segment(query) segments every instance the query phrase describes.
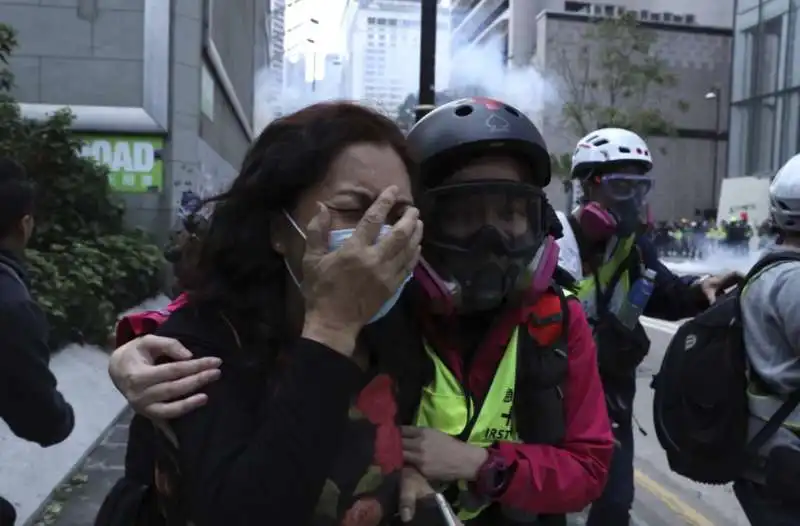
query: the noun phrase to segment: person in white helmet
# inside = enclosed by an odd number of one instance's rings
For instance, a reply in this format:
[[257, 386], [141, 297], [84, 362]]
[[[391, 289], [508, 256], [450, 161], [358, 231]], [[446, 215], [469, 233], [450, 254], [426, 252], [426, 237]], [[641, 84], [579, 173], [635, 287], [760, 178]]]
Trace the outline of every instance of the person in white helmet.
[[577, 291], [593, 329], [598, 348], [598, 359], [609, 411], [618, 445], [603, 495], [592, 506], [586, 526], [629, 525], [634, 493], [633, 468], [633, 403], [636, 387], [636, 368], [648, 353], [650, 342], [638, 319], [640, 314], [666, 319], [676, 320], [692, 316], [708, 307], [720, 288], [727, 287], [737, 276], [729, 275], [700, 279], [696, 277], [678, 277], [658, 261], [657, 251], [649, 239], [643, 235], [647, 219], [646, 198], [654, 183], [648, 175], [653, 166], [650, 148], [640, 136], [626, 129], [604, 128], [591, 133], [578, 141], [572, 160], [572, 178], [578, 181], [582, 196], [578, 205], [569, 216], [558, 213], [565, 233], [560, 240], [560, 266], [577, 280]]
[[[748, 392], [748, 405], [750, 413], [750, 436], [754, 435], [791, 394], [800, 388], [800, 155], [795, 155], [778, 172], [769, 188], [771, 220], [779, 236], [778, 244], [767, 249], [763, 257], [773, 261], [750, 279], [740, 298], [745, 348], [750, 368], [751, 387]], [[760, 450], [760, 464], [734, 484], [735, 493], [751, 524], [757, 526], [800, 525], [800, 409], [795, 408], [779, 429]]]

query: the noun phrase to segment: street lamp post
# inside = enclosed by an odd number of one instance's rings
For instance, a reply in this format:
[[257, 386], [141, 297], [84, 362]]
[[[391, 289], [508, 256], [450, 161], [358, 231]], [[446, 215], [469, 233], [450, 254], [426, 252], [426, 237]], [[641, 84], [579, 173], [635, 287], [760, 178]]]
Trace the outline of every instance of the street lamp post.
[[712, 87], [705, 95], [705, 100], [713, 100], [715, 104], [715, 121], [713, 145], [714, 150], [713, 154], [712, 197], [714, 204], [716, 204], [718, 187], [719, 151], [719, 144], [721, 132], [720, 128], [721, 124], [721, 92], [719, 87]]
[[420, 26], [421, 30], [420, 41], [420, 59], [418, 105], [415, 109], [415, 120], [418, 121], [435, 108], [435, 75], [436, 53], [437, 19], [438, 2], [434, 0], [421, 0], [421, 17]]
[[[317, 56], [316, 45], [316, 41], [312, 38], [307, 38], [307, 41], [312, 44], [312, 83], [311, 88], [313, 94], [316, 90], [316, 65]], [[319, 26], [319, 21], [314, 18], [310, 18], [309, 21], [313, 24]]]
[[[312, 53], [312, 80], [311, 87], [312, 93], [315, 92], [316, 84], [316, 48]], [[315, 44], [315, 40], [308, 37], [307, 42], [313, 45]]]

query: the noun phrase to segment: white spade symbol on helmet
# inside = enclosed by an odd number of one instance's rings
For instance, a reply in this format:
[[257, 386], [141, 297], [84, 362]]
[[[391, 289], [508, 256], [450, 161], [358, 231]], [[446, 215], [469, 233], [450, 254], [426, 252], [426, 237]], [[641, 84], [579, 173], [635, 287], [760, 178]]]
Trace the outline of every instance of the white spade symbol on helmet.
[[486, 125], [492, 133], [503, 132], [508, 131], [510, 127], [510, 123], [506, 120], [495, 113], [492, 113], [486, 121]]

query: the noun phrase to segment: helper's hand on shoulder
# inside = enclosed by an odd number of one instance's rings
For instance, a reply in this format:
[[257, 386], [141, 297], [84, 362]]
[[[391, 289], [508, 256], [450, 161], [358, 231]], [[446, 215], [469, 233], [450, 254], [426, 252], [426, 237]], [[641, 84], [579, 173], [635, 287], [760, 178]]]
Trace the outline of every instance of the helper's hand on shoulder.
[[[196, 391], [220, 377], [221, 360], [212, 356], [192, 360], [192, 354], [178, 340], [151, 335], [147, 335], [131, 341], [118, 348], [112, 353], [109, 363], [109, 374], [114, 384], [138, 413], [152, 419], [172, 419], [183, 415], [207, 403], [207, 395]], [[172, 358], [173, 362], [156, 365], [156, 361], [162, 357]]]

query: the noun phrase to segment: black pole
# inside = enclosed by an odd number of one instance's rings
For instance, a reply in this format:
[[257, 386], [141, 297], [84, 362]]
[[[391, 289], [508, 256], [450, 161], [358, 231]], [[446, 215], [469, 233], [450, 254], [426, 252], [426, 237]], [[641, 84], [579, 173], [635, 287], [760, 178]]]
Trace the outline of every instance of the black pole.
[[715, 133], [714, 137], [713, 174], [712, 178], [713, 186], [712, 192], [713, 208], [717, 208], [718, 179], [719, 157], [719, 143], [721, 131], [720, 129], [721, 111], [721, 91], [717, 89], [715, 92]]
[[418, 105], [415, 111], [415, 117], [417, 122], [433, 109], [435, 105], [435, 70], [438, 0], [421, 0], [421, 18], [419, 87], [418, 96]]
[[313, 71], [311, 89], [313, 94], [316, 90], [316, 67], [317, 55], [316, 51], [314, 51], [312, 57], [312, 67]]

